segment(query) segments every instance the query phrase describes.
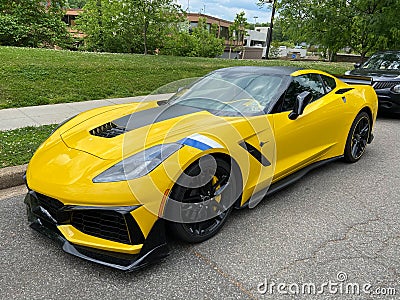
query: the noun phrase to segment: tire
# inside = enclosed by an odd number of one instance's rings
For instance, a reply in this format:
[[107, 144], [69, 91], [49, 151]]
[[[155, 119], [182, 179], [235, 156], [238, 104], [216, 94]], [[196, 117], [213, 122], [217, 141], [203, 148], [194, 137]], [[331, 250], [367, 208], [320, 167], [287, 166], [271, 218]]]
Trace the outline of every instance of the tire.
[[[194, 218], [180, 222], [168, 222], [169, 232], [175, 237], [180, 240], [191, 243], [197, 243], [205, 241], [215, 235], [223, 226], [233, 208], [234, 203], [237, 198], [236, 194], [237, 187], [241, 185], [237, 181], [236, 172], [231, 172], [231, 165], [221, 158], [215, 158], [216, 167], [214, 175], [210, 181], [198, 188], [193, 188], [188, 185], [184, 186], [180, 185], [178, 179], [170, 194], [170, 198], [176, 201], [188, 206], [189, 210], [181, 208], [180, 215], [186, 215], [195, 216]], [[196, 176], [200, 174], [200, 170], [199, 163], [197, 162], [187, 168], [184, 173], [189, 176]], [[207, 173], [207, 169], [203, 167], [202, 171]], [[196, 220], [192, 224], [190, 220]]]
[[371, 132], [371, 119], [369, 115], [365, 112], [360, 112], [356, 117], [352, 125], [347, 138], [346, 143], [344, 154], [344, 160], [349, 163], [355, 163], [361, 158], [365, 151]]

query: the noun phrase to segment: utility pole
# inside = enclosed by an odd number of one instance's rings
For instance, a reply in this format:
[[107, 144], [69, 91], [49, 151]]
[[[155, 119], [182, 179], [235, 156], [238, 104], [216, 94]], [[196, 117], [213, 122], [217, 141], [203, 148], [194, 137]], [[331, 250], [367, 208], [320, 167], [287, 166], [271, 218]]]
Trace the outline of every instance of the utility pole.
[[272, 38], [273, 24], [276, 7], [277, 0], [267, 0], [264, 2], [268, 3], [272, 3], [272, 8], [270, 24], [268, 32], [267, 42], [266, 51], [266, 57], [264, 58], [268, 59]]
[[254, 17], [254, 29], [255, 29], [257, 22], [258, 16], [254, 16], [253, 19]]

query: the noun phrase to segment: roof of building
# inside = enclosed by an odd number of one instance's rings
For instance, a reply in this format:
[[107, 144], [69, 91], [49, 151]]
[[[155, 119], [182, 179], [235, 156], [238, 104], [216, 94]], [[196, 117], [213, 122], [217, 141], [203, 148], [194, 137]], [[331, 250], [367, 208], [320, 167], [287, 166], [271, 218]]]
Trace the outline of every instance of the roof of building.
[[193, 20], [197, 20], [202, 17], [207, 19], [207, 21], [212, 21], [210, 22], [218, 24], [222, 25], [226, 25], [228, 28], [228, 26], [233, 24], [233, 22], [216, 17], [204, 14], [198, 13], [188, 13], [187, 16], [188, 19], [192, 21]]
[[83, 9], [67, 9], [65, 13], [65, 15], [72, 16], [77, 16], [83, 12]]

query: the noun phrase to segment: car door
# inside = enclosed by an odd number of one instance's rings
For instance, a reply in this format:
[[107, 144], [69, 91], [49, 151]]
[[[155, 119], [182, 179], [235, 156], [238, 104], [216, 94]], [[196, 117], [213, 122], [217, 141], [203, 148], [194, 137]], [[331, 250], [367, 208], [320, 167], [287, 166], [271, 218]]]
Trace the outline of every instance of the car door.
[[[341, 96], [334, 93], [336, 85], [335, 78], [323, 75], [310, 73], [301, 75], [294, 77], [292, 82], [287, 90], [281, 103], [281, 107], [278, 113], [273, 114], [273, 118], [277, 156], [276, 166], [274, 180], [278, 180], [314, 162], [333, 156], [339, 155], [342, 150], [335, 147], [340, 139], [338, 134], [344, 131], [339, 129], [346, 125], [341, 123], [341, 113], [344, 103]], [[290, 120], [288, 116], [293, 109], [297, 95], [305, 91], [312, 93], [312, 100], [306, 107], [302, 115], [294, 120]]]

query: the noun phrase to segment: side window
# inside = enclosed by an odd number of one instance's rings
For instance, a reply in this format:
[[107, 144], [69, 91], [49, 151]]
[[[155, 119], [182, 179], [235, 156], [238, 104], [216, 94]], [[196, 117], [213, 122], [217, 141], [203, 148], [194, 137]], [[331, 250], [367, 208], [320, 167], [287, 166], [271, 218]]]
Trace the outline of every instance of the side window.
[[325, 93], [324, 86], [318, 74], [308, 74], [295, 77], [286, 92], [285, 95], [282, 107], [282, 111], [288, 111], [293, 110], [297, 95], [305, 91], [309, 92], [313, 95], [311, 102], [312, 102], [322, 97]]
[[336, 88], [336, 82], [334, 78], [328, 76], [322, 75], [321, 76], [322, 80], [325, 86], [327, 93], [328, 93], [334, 89]]
[[282, 106], [282, 111], [289, 111], [293, 110], [295, 103], [296, 98], [303, 90], [302, 91], [302, 87], [299, 83], [296, 79], [292, 81], [285, 94]]

